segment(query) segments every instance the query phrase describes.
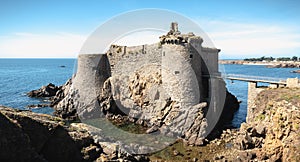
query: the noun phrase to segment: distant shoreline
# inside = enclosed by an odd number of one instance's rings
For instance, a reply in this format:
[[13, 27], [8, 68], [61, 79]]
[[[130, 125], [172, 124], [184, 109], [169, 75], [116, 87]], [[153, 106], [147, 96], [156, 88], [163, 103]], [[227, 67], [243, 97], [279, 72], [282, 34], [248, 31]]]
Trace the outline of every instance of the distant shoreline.
[[253, 61], [235, 60], [219, 60], [219, 64], [229, 64], [246, 65], [260, 65], [265, 66], [269, 68], [300, 68], [300, 62], [294, 61]]

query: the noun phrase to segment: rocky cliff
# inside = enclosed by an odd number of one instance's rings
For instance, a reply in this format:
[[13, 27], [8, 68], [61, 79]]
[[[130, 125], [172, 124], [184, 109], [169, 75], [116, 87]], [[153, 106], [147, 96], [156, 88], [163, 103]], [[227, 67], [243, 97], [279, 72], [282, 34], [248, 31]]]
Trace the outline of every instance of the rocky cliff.
[[214, 156], [205, 156], [204, 159], [213, 160], [218, 160], [222, 161], [226, 160], [233, 161], [300, 161], [299, 151], [300, 152], [300, 108], [300, 89], [295, 89], [281, 88], [279, 89], [266, 89], [258, 94], [257, 98], [255, 100], [255, 111], [252, 111], [253, 114], [247, 114], [252, 117], [247, 119], [247, 123], [242, 123], [241, 127], [237, 130], [229, 130], [224, 131], [220, 138], [212, 141], [206, 146], [209, 153], [214, 153]]
[[[220, 137], [209, 142], [204, 146], [194, 146], [192, 147], [183, 141], [179, 141], [159, 152], [149, 155], [151, 161], [176, 161], [191, 160], [196, 161], [201, 160], [228, 161], [299, 161], [300, 159], [299, 153], [300, 143], [300, 104], [300, 89], [294, 88], [280, 88], [278, 89], [266, 89], [259, 93], [255, 100], [254, 105], [255, 107], [249, 116], [247, 123], [243, 123], [239, 129], [228, 129], [223, 131]], [[31, 148], [24, 147], [28, 153], [25, 157], [39, 157]], [[14, 137], [15, 136], [12, 132], [8, 137]], [[19, 131], [18, 135], [22, 136], [22, 131]], [[27, 146], [26, 141], [24, 141], [24, 146]], [[17, 110], [9, 110], [13, 112]]]
[[82, 123], [69, 123], [61, 118], [43, 114], [39, 114], [28, 111], [22, 111], [11, 108], [0, 106], [0, 121], [1, 125], [0, 130], [0, 161], [100, 161], [112, 161], [110, 160], [119, 161], [149, 161], [144, 156], [132, 156], [128, 154], [120, 153], [113, 149], [109, 149], [107, 144], [105, 145], [98, 143], [89, 130], [93, 130], [91, 127]]
[[[287, 89], [269, 89], [261, 92], [256, 99], [255, 104], [256, 104], [254, 113], [253, 118], [248, 118], [249, 121], [241, 126], [240, 133], [236, 141], [240, 149], [245, 150], [254, 149], [253, 154], [255, 154], [257, 159], [261, 160], [280, 161], [300, 161], [299, 151], [300, 153], [300, 126], [299, 128], [300, 120], [300, 89], [293, 88], [295, 89], [285, 88]], [[240, 138], [242, 135], [246, 136], [246, 142], [244, 137]]]
[[95, 154], [102, 152], [102, 148], [94, 143], [89, 133], [85, 131], [81, 132], [73, 127], [67, 126], [64, 120], [60, 118], [42, 114], [38, 114], [27, 111], [19, 111], [14, 109], [0, 106], [0, 124], [1, 122], [0, 133], [1, 138], [0, 145], [1, 145], [0, 156], [1, 161], [92, 161], [97, 158]]

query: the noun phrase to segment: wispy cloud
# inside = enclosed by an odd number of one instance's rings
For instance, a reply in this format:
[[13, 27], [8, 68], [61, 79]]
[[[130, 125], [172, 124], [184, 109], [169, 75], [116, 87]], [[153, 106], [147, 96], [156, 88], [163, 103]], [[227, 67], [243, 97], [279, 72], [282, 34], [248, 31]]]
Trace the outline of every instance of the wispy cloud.
[[3, 57], [53, 57], [76, 57], [82, 45], [86, 38], [86, 36], [76, 34], [68, 33], [43, 34], [39, 34], [22, 32], [18, 32], [13, 34], [14, 35], [7, 36], [3, 39], [0, 39], [0, 56]]
[[[276, 24], [248, 23], [243, 23], [236, 21], [218, 21], [203, 20], [199, 21], [200, 26], [208, 35], [214, 43], [216, 47], [221, 49], [220, 58], [237, 58], [263, 56], [286, 56], [299, 55], [300, 47], [300, 30], [294, 27]], [[17, 32], [12, 35], [0, 36], [0, 57], [76, 57], [80, 50], [87, 36], [74, 33], [62, 32], [51, 34], [41, 34], [22, 32]], [[119, 40], [111, 43], [123, 45], [137, 45], [158, 42], [158, 36], [162, 34], [161, 32], [151, 32], [147, 31], [145, 32], [130, 33], [129, 35], [120, 36]]]
[[200, 26], [203, 26], [204, 30], [206, 29], [208, 34], [214, 43], [216, 47], [222, 50], [221, 56], [228, 57], [240, 57], [262, 56], [266, 55], [277, 56], [284, 56], [299, 55], [300, 45], [300, 32], [293, 27], [288, 26], [284, 26], [265, 24], [257, 24], [245, 23], [217, 21], [207, 21], [205, 22], [199, 22]]
[[151, 44], [159, 42], [159, 36], [160, 36], [166, 33], [165, 32], [159, 31], [154, 31], [147, 30], [143, 31], [140, 31], [132, 32], [128, 34], [124, 34], [126, 35], [120, 37], [117, 41], [112, 43], [114, 44], [130, 46], [133, 46], [147, 44]]

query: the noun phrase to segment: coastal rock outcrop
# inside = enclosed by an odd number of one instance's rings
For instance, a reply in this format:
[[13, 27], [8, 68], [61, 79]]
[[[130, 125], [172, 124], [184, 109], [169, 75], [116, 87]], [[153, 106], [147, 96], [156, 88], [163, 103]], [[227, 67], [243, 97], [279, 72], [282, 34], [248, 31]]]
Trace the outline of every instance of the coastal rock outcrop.
[[212, 141], [210, 143], [213, 147], [218, 146], [223, 148], [218, 151], [215, 156], [216, 159], [221, 159], [218, 157], [223, 157], [222, 160], [237, 161], [299, 161], [300, 143], [300, 100], [299, 96], [300, 92], [299, 88], [282, 88], [278, 89], [266, 89], [259, 93], [255, 101], [255, 110], [246, 115], [252, 116], [247, 121], [247, 123], [242, 123], [241, 127], [237, 130], [229, 130], [224, 131], [220, 138]]
[[55, 115], [64, 119], [73, 120], [71, 121], [78, 120], [77, 112], [74, 103], [74, 98], [77, 94], [77, 92], [71, 89], [72, 85], [72, 80], [73, 82], [74, 77], [70, 79], [63, 85], [62, 85], [59, 91], [57, 91], [56, 95], [52, 97], [51, 102], [51, 107], [53, 107], [55, 111], [54, 110], [54, 115]]
[[51, 106], [53, 106], [57, 105], [60, 101], [66, 97], [69, 92], [70, 89], [72, 84], [72, 79], [74, 78], [70, 78], [70, 79], [66, 81], [66, 83], [58, 87], [58, 89], [55, 94], [56, 95], [50, 96], [52, 97], [51, 100]]
[[267, 67], [270, 68], [300, 68], [300, 62], [285, 62], [281, 63], [274, 63], [270, 65], [265, 66]]
[[57, 92], [60, 88], [60, 87], [53, 85], [55, 84], [49, 83], [48, 85], [44, 86], [37, 90], [33, 90], [27, 93], [28, 96], [31, 97], [50, 97], [55, 96]]
[[22, 111], [7, 107], [0, 106], [0, 121], [1, 125], [0, 130], [0, 160], [3, 161], [113, 161], [149, 161], [144, 155], [134, 156], [124, 153], [117, 153], [118, 150], [112, 150], [107, 148], [117, 144], [111, 143], [101, 143], [96, 141], [99, 140], [90, 133], [91, 127], [82, 123], [75, 123], [67, 124], [66, 121], [58, 117], [43, 114], [39, 114], [28, 111]]
[[35, 104], [29, 105], [26, 107], [31, 109], [34, 108], [49, 107], [53, 107], [55, 110], [55, 115], [64, 119], [74, 120], [78, 120], [77, 114], [76, 113], [76, 109], [73, 104], [73, 98], [76, 92], [75, 92], [70, 89], [72, 85], [72, 79], [74, 78], [70, 78], [70, 79], [66, 81], [66, 83], [60, 86], [57, 86], [51, 83], [36, 90], [32, 90], [26, 94], [30, 97], [41, 98], [47, 98], [49, 102], [50, 103], [42, 104]]
[[243, 60], [219, 60], [219, 63], [222, 64], [236, 64], [241, 65], [245, 63]]
[[299, 154], [300, 130], [299, 126], [300, 122], [299, 115], [300, 117], [300, 100], [299, 96], [300, 92], [300, 89], [274, 89], [272, 90], [268, 90], [262, 91], [257, 99], [256, 104], [256, 114], [254, 118], [249, 120], [249, 124], [256, 128], [256, 134], [261, 133], [263, 138], [263, 144], [261, 147], [260, 151], [257, 152], [257, 158], [260, 160], [270, 159], [272, 161], [282, 160], [283, 161], [298, 161], [300, 158]]
[[92, 137], [86, 132], [79, 131], [66, 126], [63, 119], [47, 115], [34, 113], [27, 111], [23, 111], [1, 106], [0, 109], [0, 118], [1, 122], [0, 133], [1, 138], [0, 145], [1, 145], [0, 156], [1, 161], [93, 161], [98, 157], [88, 156], [91, 152], [86, 149], [92, 146], [96, 147], [99, 154], [102, 152], [102, 148], [98, 145], [94, 143]]
[[[146, 132], [153, 133], [158, 131], [168, 133], [164, 129], [163, 125], [168, 122], [168, 118], [172, 117], [172, 112], [176, 110], [176, 103], [169, 98], [165, 98], [164, 102], [159, 102], [159, 106], [164, 107], [162, 112], [160, 107], [155, 108], [153, 100], [156, 97], [164, 95], [150, 89], [161, 84], [161, 79], [159, 73], [150, 72], [139, 75], [137, 72], [129, 81], [129, 91], [123, 91], [128, 93], [124, 94], [133, 100], [124, 101], [123, 104], [137, 104], [142, 108], [137, 111], [133, 109], [129, 110], [117, 104], [115, 100], [121, 94], [111, 92], [113, 91], [111, 82], [114, 82], [114, 88], [123, 83], [124, 79], [116, 78], [108, 78], [104, 83], [102, 92], [98, 99], [101, 110], [108, 119], [116, 120], [121, 119], [119, 122], [130, 121], [149, 128]], [[184, 134], [184, 138], [187, 144], [194, 145], [205, 145], [204, 138], [198, 137], [199, 132], [201, 132], [207, 124], [204, 115], [205, 111], [207, 111], [207, 103], [200, 103], [197, 108], [199, 116], [198, 116], [190, 123], [193, 123], [191, 127], [187, 129], [186, 133]], [[223, 129], [230, 127], [230, 124], [233, 118], [234, 113], [238, 110], [239, 104], [236, 97], [227, 91], [223, 112], [220, 119], [216, 127], [209, 136], [210, 140], [216, 137], [221, 133]], [[71, 89], [67, 88], [70, 92], [65, 95], [57, 105], [54, 105], [55, 111], [55, 115], [68, 119], [77, 119], [76, 109], [74, 107], [72, 95], [73, 96], [77, 93]], [[67, 83], [63, 86], [70, 86], [68, 81]], [[141, 111], [144, 111], [143, 117]], [[121, 89], [113, 89], [117, 91]], [[59, 99], [59, 96], [54, 97]]]
[[254, 61], [238, 60], [219, 60], [219, 63], [222, 64], [230, 64], [247, 65], [264, 65], [268, 68], [300, 68], [300, 62], [294, 61], [276, 61], [278, 62], [270, 61]]
[[[55, 96], [51, 96], [51, 106], [53, 106], [55, 110], [54, 115], [71, 121], [78, 120], [78, 118], [74, 104], [73, 97], [77, 93], [71, 89], [72, 83], [72, 79], [69, 79], [65, 84], [60, 87]], [[117, 105], [114, 100], [113, 94], [111, 91], [112, 86], [110, 82], [112, 78], [109, 78], [104, 84], [102, 93], [99, 97], [99, 99], [101, 110], [108, 118], [114, 120], [120, 118], [117, 116], [122, 115], [123, 120], [127, 118], [125, 113], [119, 109]], [[226, 98], [223, 111], [221, 117], [216, 126], [216, 127], [209, 136], [210, 139], [213, 139], [219, 135], [222, 131], [224, 129], [231, 127], [230, 124], [233, 118], [234, 114], [239, 108], [239, 103], [236, 97], [230, 93], [226, 91]], [[144, 121], [142, 120], [137, 120], [137, 117], [140, 117], [140, 114], [136, 114], [133, 112], [131, 112], [128, 121], [134, 122], [137, 124], [141, 124], [149, 128], [148, 133], [152, 133], [159, 130], [163, 122], [160, 120], [167, 117], [171, 111], [172, 107], [175, 103], [169, 99], [166, 99], [164, 105], [166, 114], [160, 114], [162, 115]], [[205, 120], [203, 112], [198, 113], [202, 114], [193, 121], [194, 126], [190, 127], [186, 134], [184, 136], [186, 143], [193, 145], [204, 145], [204, 138], [197, 139], [197, 135], [196, 137], [195, 134], [199, 133], [201, 127], [205, 126]], [[135, 88], [139, 87], [146, 83], [146, 80], [140, 81], [141, 77], [139, 80], [135, 80], [137, 77], [134, 79], [133, 77], [130, 83], [135, 86], [131, 88], [132, 91], [127, 94], [133, 98], [133, 99], [145, 109], [150, 106], [149, 101], [147, 101], [148, 96], [146, 98], [139, 96], [146, 93], [142, 92], [146, 90], [135, 90]], [[160, 83], [159, 79], [152, 76], [148, 79], [153, 79], [153, 83]], [[204, 108], [208, 105], [205, 103], [201, 103], [199, 109], [199, 111]], [[158, 74], [152, 73], [146, 73], [152, 75], [156, 75]], [[147, 87], [150, 87], [151, 82], [150, 80]], [[28, 105], [34, 107], [37, 105]], [[157, 95], [157, 91], [153, 96]], [[124, 123], [124, 120], [119, 121]]]
[[293, 73], [300, 73], [300, 70], [292, 70], [294, 71], [290, 71]]

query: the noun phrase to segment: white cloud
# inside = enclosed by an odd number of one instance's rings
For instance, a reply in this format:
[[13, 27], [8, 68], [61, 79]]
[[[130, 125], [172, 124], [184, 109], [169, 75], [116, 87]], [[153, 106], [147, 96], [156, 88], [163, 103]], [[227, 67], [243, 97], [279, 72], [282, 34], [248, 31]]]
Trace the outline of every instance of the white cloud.
[[[25, 57], [32, 58], [49, 58], [72, 57], [77, 57], [84, 42], [87, 38], [86, 36], [75, 34], [62, 32], [53, 34], [43, 35], [33, 33], [19, 32], [13, 35], [9, 36], [5, 36], [0, 37], [0, 57], [15, 58]], [[136, 31], [125, 34], [116, 39], [112, 44], [132, 46], [146, 44], [150, 44], [155, 43], [159, 41], [159, 36], [163, 34], [161, 31], [151, 31], [148, 30], [144, 31]], [[105, 39], [104, 37], [100, 39]], [[98, 45], [101, 46], [101, 44]]]
[[82, 45], [86, 38], [86, 36], [76, 34], [68, 33], [59, 33], [43, 35], [32, 33], [15, 33], [14, 35], [3, 37], [0, 41], [0, 57], [23, 57], [38, 58], [42, 58], [71, 57], [76, 57]]
[[130, 46], [134, 46], [146, 44], [151, 44], [159, 42], [159, 36], [160, 36], [166, 33], [161, 31], [155, 30], [149, 31], [151, 30], [140, 31], [141, 30], [137, 31], [131, 32], [127, 34], [118, 38], [113, 44], [123, 45]]
[[[280, 26], [277, 24], [273, 25], [265, 24], [261, 24], [241, 23], [230, 21], [227, 22], [223, 21], [213, 21], [205, 20], [199, 23], [201, 28], [206, 31], [206, 32], [216, 47], [221, 49], [220, 57], [235, 58], [253, 57], [266, 56], [275, 56], [273, 57], [286, 56], [299, 55], [298, 51], [300, 50], [300, 32], [291, 27], [287, 26]], [[139, 32], [124, 37], [117, 41], [116, 44], [125, 45], [138, 45], [146, 43], [153, 43], [158, 41], [157, 37], [163, 34], [161, 33]], [[204, 41], [204, 46], [211, 46]]]
[[216, 47], [222, 49], [221, 57], [237, 57], [241, 58], [245, 57], [258, 56], [286, 56], [299, 55], [298, 51], [300, 50], [300, 35], [299, 31], [296, 31], [293, 27], [263, 24], [235, 23], [237, 22], [211, 21], [199, 22], [199, 24], [204, 30], [207, 29], [207, 33], [210, 37], [214, 43]]
[[[298, 51], [300, 51], [300, 32], [293, 27], [276, 24], [274, 25], [265, 24], [237, 23], [237, 21], [221, 21], [199, 20], [200, 27], [205, 31], [214, 43], [216, 47], [221, 49], [220, 58], [235, 58], [251, 57], [264, 56], [286, 56], [299, 55]], [[32, 33], [20, 32], [9, 36], [0, 36], [0, 57], [76, 57], [80, 50], [87, 36], [76, 34], [62, 32], [53, 34], [38, 34]], [[158, 42], [158, 36], [164, 34], [160, 31], [139, 31], [121, 36], [113, 44], [128, 45], [137, 45]]]

